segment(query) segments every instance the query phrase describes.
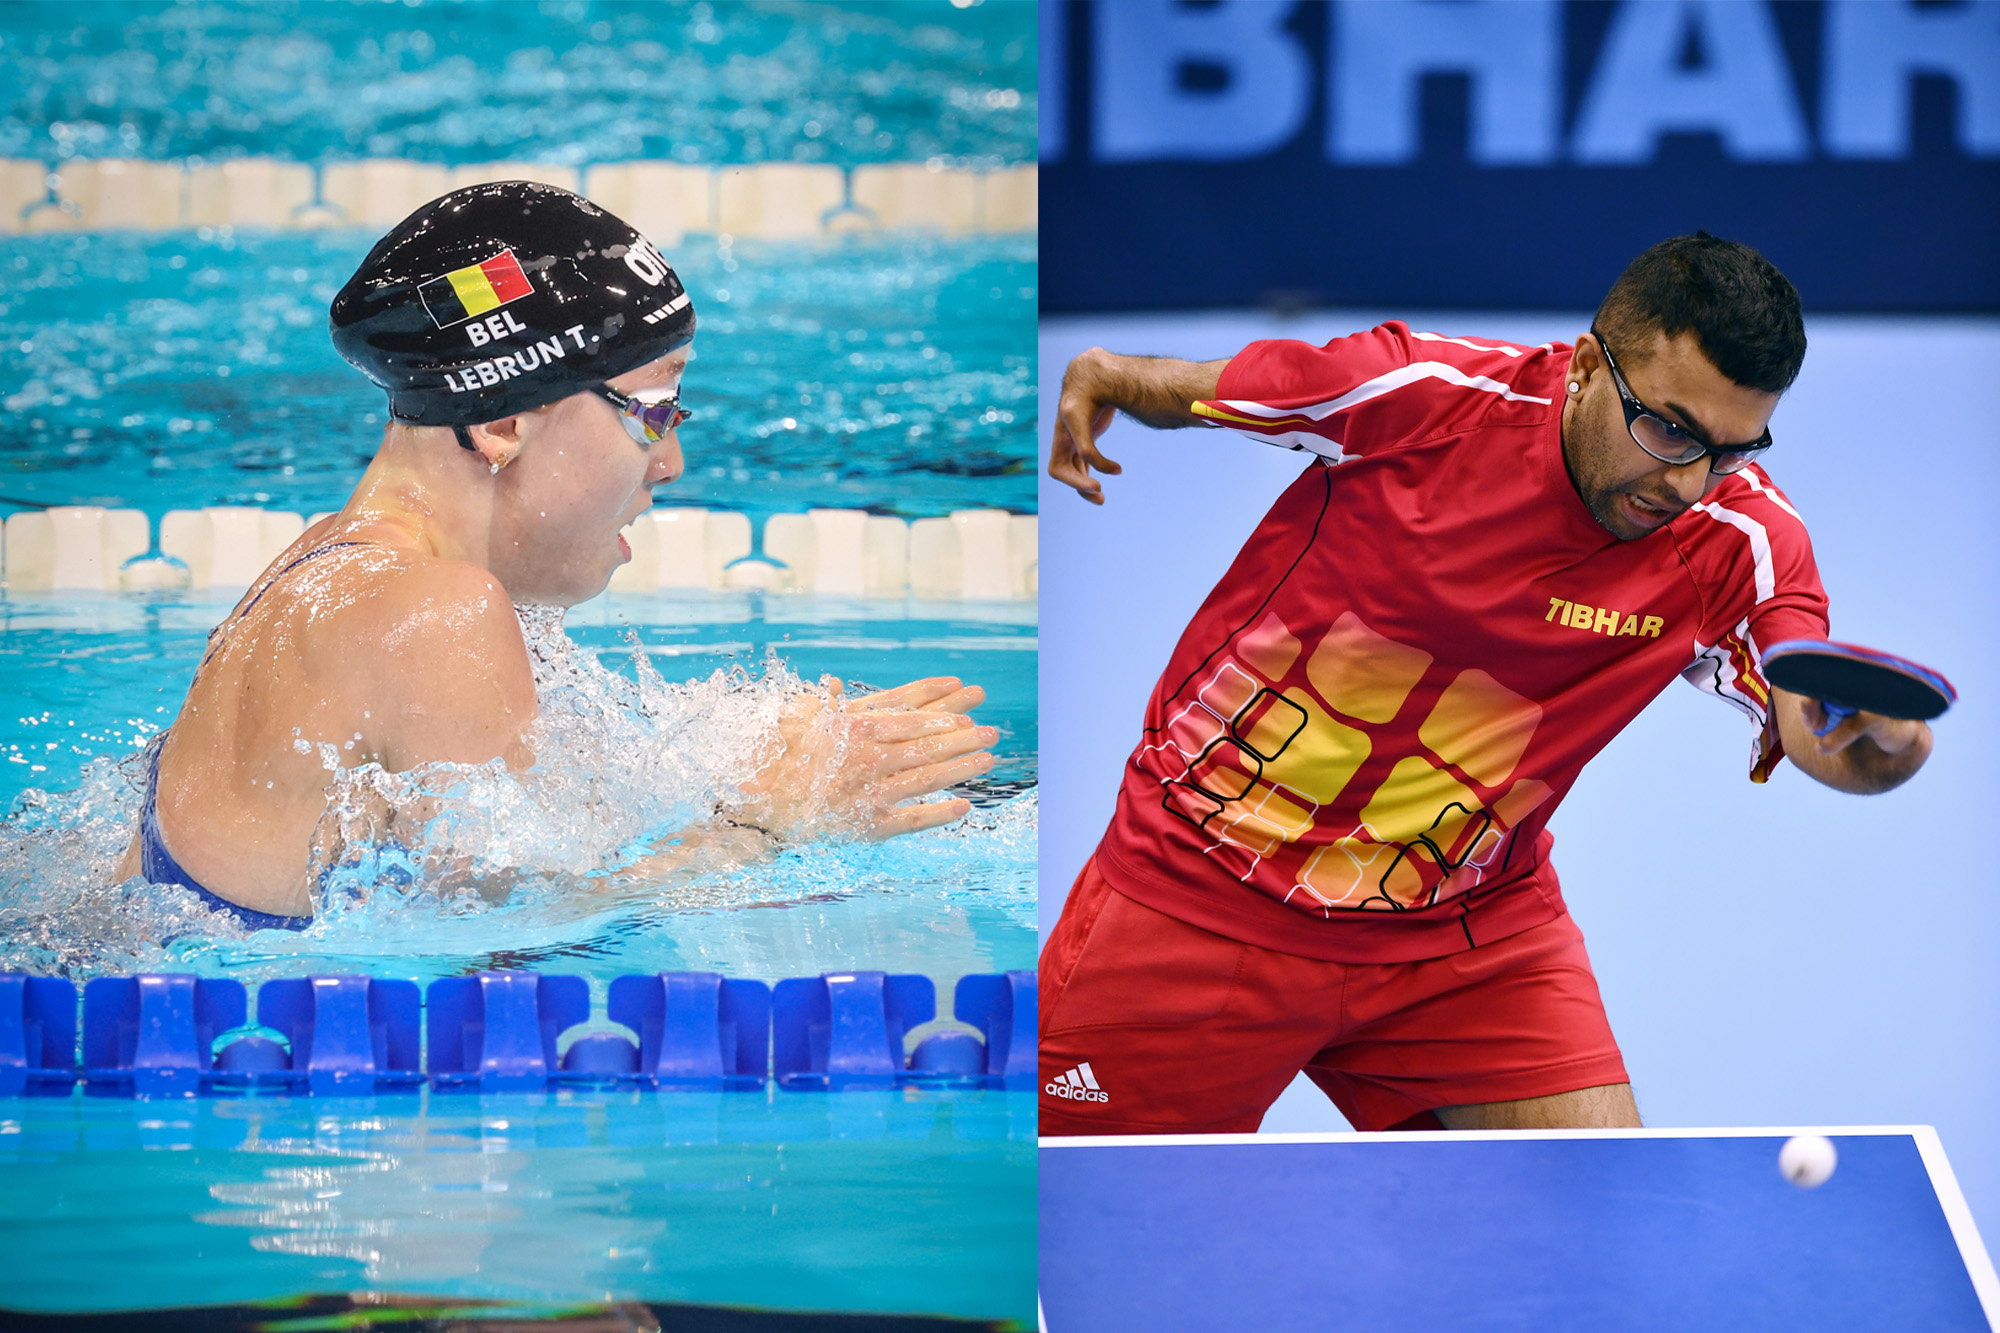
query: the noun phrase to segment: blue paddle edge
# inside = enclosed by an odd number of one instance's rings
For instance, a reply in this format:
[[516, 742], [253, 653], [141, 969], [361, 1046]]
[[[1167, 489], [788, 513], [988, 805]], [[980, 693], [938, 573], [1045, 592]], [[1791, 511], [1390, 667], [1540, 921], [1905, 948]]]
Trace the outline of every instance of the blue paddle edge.
[[[1773, 677], [1772, 666], [1791, 656], [1808, 656], [1819, 659], [1832, 659], [1875, 668], [1923, 687], [1940, 702], [1923, 720], [1939, 715], [1957, 701], [1956, 690], [1942, 674], [1914, 662], [1875, 650], [1832, 641], [1804, 639], [1787, 641], [1771, 646], [1763, 654], [1766, 678], [1783, 688], [1796, 688]], [[1822, 697], [1802, 689], [1822, 705], [1825, 721], [1813, 730], [1816, 736], [1824, 736], [1862, 708]]]

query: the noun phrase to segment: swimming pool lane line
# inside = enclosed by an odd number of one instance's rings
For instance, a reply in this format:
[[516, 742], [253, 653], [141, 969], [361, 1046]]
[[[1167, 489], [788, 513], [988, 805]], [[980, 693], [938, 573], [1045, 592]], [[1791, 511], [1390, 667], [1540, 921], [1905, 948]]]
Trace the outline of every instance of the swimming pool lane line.
[[416, 981], [344, 975], [269, 980], [258, 988], [255, 1024], [240, 980], [168, 973], [94, 978], [84, 986], [79, 1064], [76, 987], [67, 979], [0, 973], [0, 1096], [68, 1096], [79, 1081], [94, 1095], [165, 1097], [251, 1092], [357, 1095], [415, 1087], [483, 1092], [544, 1089], [566, 1084], [621, 1084], [665, 1088], [818, 1091], [911, 1086], [1025, 1089], [1035, 1080], [1036, 974], [1021, 970], [960, 977], [953, 993], [954, 1030], [933, 1031], [905, 1056], [905, 1035], [936, 1018], [935, 985], [928, 976], [855, 970], [767, 983], [692, 972], [623, 975], [610, 982], [604, 1030], [579, 1032], [559, 1054], [560, 1038], [593, 1021], [589, 984], [583, 977], [516, 970], [434, 980], [421, 996]]
[[925, 232], [957, 236], [1032, 233], [1038, 228], [1038, 166], [1027, 162], [982, 171], [921, 162], [844, 166], [791, 162], [697, 165], [668, 161], [624, 161], [574, 167], [528, 161], [457, 165], [394, 159], [303, 163], [247, 156], [213, 164], [102, 157], [49, 163], [36, 159], [0, 158], [0, 234], [109, 230], [387, 228], [430, 200], [464, 186], [507, 180], [535, 180], [579, 193], [626, 219], [658, 246], [679, 246], [688, 235], [823, 242], [859, 232]]

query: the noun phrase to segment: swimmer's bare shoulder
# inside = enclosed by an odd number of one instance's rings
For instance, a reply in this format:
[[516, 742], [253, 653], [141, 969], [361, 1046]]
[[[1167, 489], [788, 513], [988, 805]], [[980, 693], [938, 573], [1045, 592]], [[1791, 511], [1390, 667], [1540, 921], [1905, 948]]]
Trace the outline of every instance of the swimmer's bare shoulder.
[[[533, 764], [526, 736], [537, 715], [532, 670], [512, 603], [492, 575], [470, 562], [438, 558], [387, 532], [362, 525], [317, 525], [278, 560], [217, 632], [161, 755], [157, 786], [160, 823], [181, 865], [212, 890], [256, 910], [298, 915], [312, 910], [304, 877], [311, 834], [326, 804], [323, 747], [332, 744], [343, 767], [373, 762], [395, 772], [438, 761], [478, 764], [500, 757], [517, 771]], [[138, 836], [116, 871], [120, 878], [141, 872]]]
[[387, 546], [357, 573], [368, 582], [307, 647], [327, 686], [361, 690], [367, 717], [362, 729], [372, 757], [393, 772], [431, 762], [483, 763], [499, 756], [518, 770], [533, 762], [525, 737], [538, 713], [532, 671], [515, 608], [495, 576], [476, 564]]

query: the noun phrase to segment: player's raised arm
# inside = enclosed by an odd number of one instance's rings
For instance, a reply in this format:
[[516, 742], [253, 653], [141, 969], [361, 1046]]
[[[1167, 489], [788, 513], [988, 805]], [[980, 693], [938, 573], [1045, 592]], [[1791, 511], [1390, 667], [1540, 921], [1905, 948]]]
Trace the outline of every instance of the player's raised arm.
[[1103, 504], [1102, 486], [1092, 472], [1115, 476], [1123, 469], [1096, 449], [1096, 438], [1109, 424], [1118, 410], [1157, 430], [1207, 424], [1190, 410], [1194, 402], [1215, 397], [1226, 360], [1198, 363], [1169, 358], [1123, 356], [1092, 347], [1072, 360], [1065, 373], [1052, 440], [1049, 474], [1095, 504]]
[[1912, 777], [1928, 758], [1933, 744], [1930, 728], [1924, 721], [1893, 718], [1862, 710], [1846, 717], [1821, 737], [1813, 731], [1827, 719], [1818, 701], [1775, 686], [1771, 693], [1786, 754], [1804, 773], [1825, 785], [1851, 794], [1876, 794], [1893, 789]]

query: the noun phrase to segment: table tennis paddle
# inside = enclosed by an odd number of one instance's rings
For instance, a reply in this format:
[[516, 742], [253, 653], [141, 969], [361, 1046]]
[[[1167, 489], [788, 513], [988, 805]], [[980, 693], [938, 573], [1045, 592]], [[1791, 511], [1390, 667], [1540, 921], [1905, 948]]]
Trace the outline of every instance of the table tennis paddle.
[[1942, 674], [1909, 660], [1855, 645], [1821, 640], [1800, 639], [1782, 642], [1764, 651], [1762, 669], [1770, 684], [1820, 701], [1827, 718], [1814, 734], [1825, 735], [1852, 713], [1866, 711], [1898, 719], [1929, 720], [1942, 714], [1958, 699], [1955, 689]]

